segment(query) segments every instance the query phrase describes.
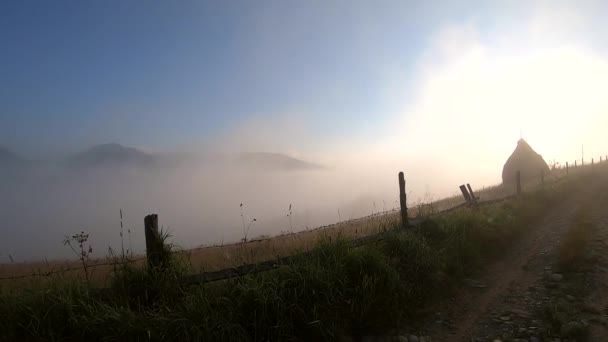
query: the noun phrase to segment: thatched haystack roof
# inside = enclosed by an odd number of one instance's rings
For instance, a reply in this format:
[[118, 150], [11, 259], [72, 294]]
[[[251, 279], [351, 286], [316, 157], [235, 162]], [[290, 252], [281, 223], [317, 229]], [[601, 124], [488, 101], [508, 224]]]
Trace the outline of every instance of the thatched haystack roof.
[[521, 181], [523, 181], [540, 178], [541, 170], [546, 174], [549, 172], [549, 167], [540, 154], [536, 153], [528, 143], [525, 140], [521, 139], [517, 142], [517, 146], [506, 162], [503, 168], [502, 177], [503, 183], [515, 183], [516, 172], [520, 170], [521, 176]]

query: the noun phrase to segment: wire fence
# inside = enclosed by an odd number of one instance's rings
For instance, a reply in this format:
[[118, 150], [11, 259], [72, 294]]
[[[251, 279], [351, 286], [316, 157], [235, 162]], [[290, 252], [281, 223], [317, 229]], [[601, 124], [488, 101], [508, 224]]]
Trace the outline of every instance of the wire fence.
[[128, 264], [144, 261], [148, 258], [145, 257], [141, 257], [135, 258], [126, 259], [120, 262], [107, 262], [95, 263], [91, 264], [86, 267], [82, 266], [74, 267], [70, 267], [53, 270], [38, 271], [34, 273], [22, 275], [4, 277], [0, 277], [0, 281], [9, 280], [13, 280], [31, 278], [40, 277], [44, 277], [71, 272], [78, 271], [82, 271], [86, 269], [90, 269], [98, 267], [110, 266], [114, 266], [118, 265], [122, 263], [130, 263]]
[[[289, 263], [298, 258], [306, 257], [310, 251], [294, 254], [253, 263], [248, 263], [215, 271], [204, 272], [184, 276], [180, 281], [184, 284], [199, 284], [228, 279], [254, 273], [272, 270]], [[268, 241], [281, 237], [296, 236], [300, 234], [329, 230], [344, 225], [399, 213], [399, 208], [375, 213], [364, 217], [347, 220], [303, 231], [289, 233], [271, 237], [217, 246], [210, 246], [195, 248], [185, 252], [190, 252], [213, 248], [224, 248], [240, 246]], [[6, 281], [33, 278], [47, 277], [70, 272], [78, 272], [101, 267], [113, 267], [125, 263], [132, 264], [145, 262], [149, 257], [143, 256], [135, 258], [120, 258], [120, 261], [112, 261], [93, 263], [86, 266], [77, 266], [51, 270], [40, 271], [28, 274], [0, 277], [0, 281]], [[413, 228], [429, 216], [446, 214], [450, 212], [471, 206], [471, 203], [461, 198], [452, 197], [437, 201], [435, 203], [445, 201], [449, 204], [444, 208], [424, 214], [423, 205], [433, 205], [421, 203], [410, 213], [411, 217], [407, 228]], [[564, 180], [569, 175], [585, 168], [580, 165], [573, 170], [569, 170], [567, 165], [553, 170], [547, 177], [541, 175], [540, 180], [532, 181], [532, 184], [524, 184], [524, 190], [529, 191], [544, 187], [548, 187]], [[478, 207], [487, 206], [509, 200], [518, 196], [515, 189], [504, 189], [504, 184], [479, 191], [477, 195], [483, 196], [490, 194], [491, 199], [480, 201], [478, 196], [474, 204]], [[351, 239], [351, 244], [356, 247], [383, 240], [390, 231], [383, 231], [378, 233]], [[497, 192], [499, 195], [491, 195], [492, 190], [502, 188]], [[593, 167], [593, 164], [588, 164], [584, 167]], [[185, 251], [179, 251], [175, 253], [182, 253]]]

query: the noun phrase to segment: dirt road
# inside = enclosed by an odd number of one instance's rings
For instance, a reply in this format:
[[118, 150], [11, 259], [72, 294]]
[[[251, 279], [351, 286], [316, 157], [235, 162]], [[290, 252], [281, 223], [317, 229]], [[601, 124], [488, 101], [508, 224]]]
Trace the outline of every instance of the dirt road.
[[[608, 176], [594, 177], [570, 199], [559, 205], [538, 224], [530, 228], [530, 233], [508, 251], [482, 275], [466, 284], [450, 301], [443, 303], [433, 319], [424, 329], [432, 341], [458, 342], [463, 341], [608, 341], [608, 335], [606, 310], [608, 303]], [[588, 269], [565, 272], [556, 267], [560, 243], [570, 229], [576, 222], [576, 216], [583, 208], [592, 227], [585, 253], [591, 254]]]

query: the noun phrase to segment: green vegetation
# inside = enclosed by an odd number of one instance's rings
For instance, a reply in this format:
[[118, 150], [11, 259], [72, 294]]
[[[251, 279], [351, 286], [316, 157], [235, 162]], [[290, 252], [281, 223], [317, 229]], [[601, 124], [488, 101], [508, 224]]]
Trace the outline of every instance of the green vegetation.
[[152, 270], [131, 267], [126, 261], [114, 268], [110, 289], [106, 291], [93, 290], [84, 284], [59, 278], [44, 287], [25, 291], [5, 290], [0, 296], [0, 340], [33, 340], [240, 341], [336, 340], [341, 336], [357, 336], [385, 332], [417, 317], [418, 311], [427, 303], [442, 296], [458, 279], [475, 273], [490, 259], [497, 256], [562, 196], [562, 188], [527, 195], [522, 198], [484, 207], [476, 211], [467, 209], [428, 218], [415, 229], [404, 232], [396, 225], [387, 230], [383, 239], [361, 247], [355, 247], [345, 238], [323, 237], [312, 251], [273, 271], [197, 286], [180, 286], [177, 279], [190, 271], [187, 258], [184, 253], [168, 253], [162, 268]]
[[552, 302], [544, 307], [545, 319], [550, 323], [547, 335], [555, 335], [567, 338], [573, 338], [580, 342], [587, 339], [588, 325], [580, 322], [581, 318], [586, 316], [583, 312], [590, 311], [596, 315], [595, 308], [584, 306], [584, 298], [588, 293], [585, 284], [595, 262], [595, 257], [590, 244], [594, 227], [589, 216], [588, 208], [583, 205], [577, 212], [574, 220], [559, 245], [556, 269], [563, 274], [564, 279], [558, 287], [555, 283], [551, 292]]

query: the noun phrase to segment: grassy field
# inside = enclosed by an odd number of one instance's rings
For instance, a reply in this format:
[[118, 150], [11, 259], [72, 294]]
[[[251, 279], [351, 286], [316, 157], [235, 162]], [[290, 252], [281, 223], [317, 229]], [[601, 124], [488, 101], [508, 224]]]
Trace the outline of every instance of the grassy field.
[[[398, 212], [385, 212], [358, 219], [341, 222], [331, 225], [308, 230], [261, 239], [254, 239], [246, 242], [202, 247], [181, 252], [187, 257], [192, 269], [196, 272], [213, 271], [239, 266], [246, 263], [254, 263], [282, 257], [309, 250], [314, 247], [321, 236], [348, 239], [363, 237], [379, 233], [398, 224], [400, 218]], [[27, 276], [33, 274], [43, 275], [42, 277], [24, 278], [0, 281], [0, 287], [19, 288], [36, 286], [47, 281], [44, 275], [65, 270], [77, 269], [63, 273], [64, 278], [75, 279], [84, 278], [83, 270], [77, 270], [82, 266], [78, 260], [65, 260], [63, 261], [48, 261], [0, 264], [0, 278]], [[458, 195], [434, 201], [410, 204], [409, 216], [413, 218], [432, 215], [465, 203], [462, 195]], [[90, 260], [91, 282], [96, 286], [107, 286], [113, 267], [108, 264], [108, 258], [97, 258]], [[482, 201], [502, 198], [515, 194], [515, 187], [498, 185], [475, 190], [477, 195]], [[546, 182], [550, 183], [565, 175], [565, 170], [556, 170], [546, 177]], [[524, 193], [538, 189], [539, 180], [534, 180], [522, 185]], [[133, 267], [143, 267], [144, 261], [133, 261]], [[131, 256], [131, 260], [144, 259], [143, 255]], [[569, 170], [574, 174], [584, 168]]]
[[[43, 282], [34, 282], [27, 291], [4, 287], [0, 296], [0, 340], [45, 340], [224, 341], [336, 340], [341, 336], [358, 336], [384, 332], [418, 318], [425, 305], [447, 294], [457, 279], [470, 276], [520, 236], [580, 182], [578, 176], [546, 186], [544, 191], [528, 191], [523, 197], [484, 207], [477, 211], [464, 209], [429, 217], [413, 230], [403, 231], [394, 215], [379, 216], [312, 232], [282, 236], [268, 241], [202, 249], [185, 253], [174, 253], [162, 270], [148, 270], [145, 265], [119, 264], [104, 273], [109, 290], [101, 293], [68, 275], [49, 277]], [[204, 269], [223, 268], [231, 262], [243, 263], [292, 253], [299, 250], [310, 250], [308, 254], [272, 271], [204, 285], [181, 287], [176, 278], [202, 268], [193, 261], [200, 257], [208, 263]], [[351, 237], [388, 231], [383, 240], [360, 247], [352, 246]], [[233, 251], [238, 257], [225, 255]]]

